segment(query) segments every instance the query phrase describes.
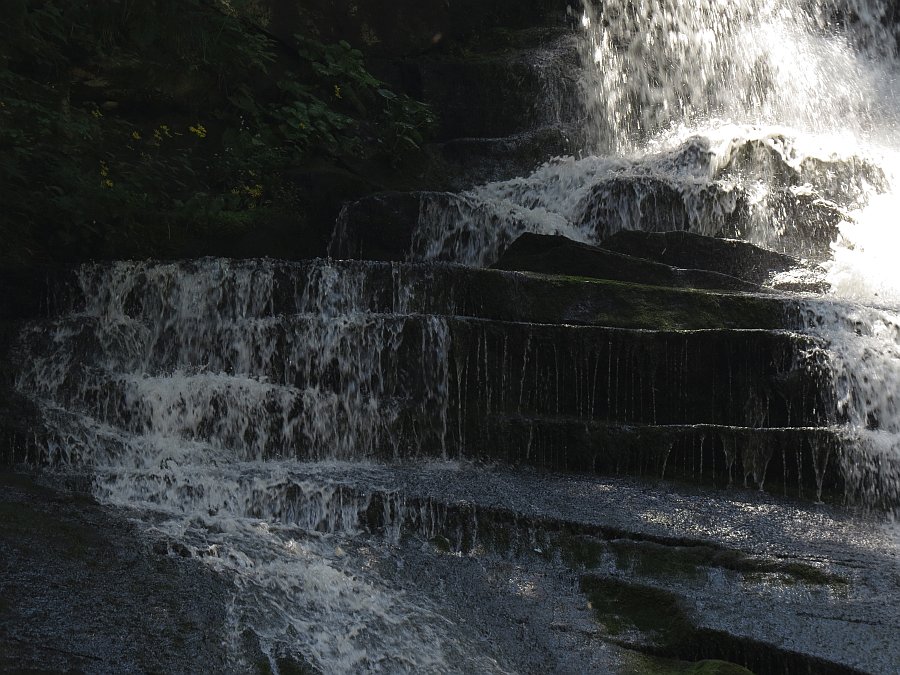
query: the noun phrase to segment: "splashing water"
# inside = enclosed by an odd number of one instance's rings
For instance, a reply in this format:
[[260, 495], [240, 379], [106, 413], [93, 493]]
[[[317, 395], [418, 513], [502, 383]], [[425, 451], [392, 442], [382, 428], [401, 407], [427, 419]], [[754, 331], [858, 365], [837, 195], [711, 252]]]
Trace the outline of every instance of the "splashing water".
[[895, 91], [883, 68], [884, 58], [895, 46], [890, 3], [877, 1], [800, 3], [793, 0], [702, 0], [688, 5], [660, 0], [653, 2], [604, 2], [602, 15], [587, 4], [582, 22], [588, 35], [582, 58], [588, 62], [584, 85], [590, 122], [596, 126], [596, 147], [617, 150], [639, 149], [662, 130], [678, 127], [700, 128], [715, 119], [754, 125], [780, 125], [816, 133], [852, 132], [867, 134], [896, 129]]
[[586, 142], [584, 158], [557, 158], [526, 177], [477, 187], [446, 204], [423, 202], [410, 256], [415, 259], [442, 259], [489, 266], [521, 232], [557, 234], [596, 245], [620, 229], [681, 230], [737, 238], [822, 264], [829, 302], [809, 298], [804, 304], [804, 329], [827, 342], [838, 411], [865, 456], [900, 455], [900, 419], [894, 397], [900, 382], [897, 329], [900, 324], [900, 276], [896, 268], [900, 239], [895, 221], [900, 209], [900, 71], [896, 9], [884, 0], [838, 0], [812, 3], [793, 0], [704, 0], [692, 4], [655, 0], [647, 2], [604, 2], [601, 10], [586, 2], [581, 20], [582, 100]]
[[[605, 2], [601, 12], [586, 2], [582, 19], [581, 82], [586, 158], [555, 160], [528, 177], [475, 188], [449, 206], [423, 202], [412, 254], [415, 259], [450, 259], [469, 264], [491, 264], [507, 244], [523, 231], [561, 234], [594, 244], [618, 229], [690, 229], [709, 234], [727, 234], [808, 257], [811, 252], [798, 241], [781, 241], [799, 218], [819, 220], [829, 242], [839, 226], [874, 193], [889, 191], [883, 169], [894, 165], [885, 149], [900, 145], [895, 50], [897, 39], [889, 2], [801, 3], [794, 0], [703, 1], [689, 4], [658, 0], [651, 2]], [[673, 207], [686, 213], [673, 222], [654, 222], [652, 211]], [[584, 214], [601, 201], [605, 227]]]

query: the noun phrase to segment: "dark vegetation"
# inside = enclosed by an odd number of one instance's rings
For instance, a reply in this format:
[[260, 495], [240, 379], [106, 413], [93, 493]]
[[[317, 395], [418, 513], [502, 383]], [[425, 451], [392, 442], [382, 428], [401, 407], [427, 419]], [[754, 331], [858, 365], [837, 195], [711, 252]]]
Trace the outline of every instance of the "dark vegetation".
[[[434, 121], [431, 110], [370, 74], [361, 51], [309, 21], [279, 22], [279, 3], [244, 0], [100, 0], [6, 0], [0, 33], [0, 267], [100, 258], [248, 253], [246, 244], [275, 225], [292, 234], [284, 255], [302, 255], [322, 248], [322, 232], [314, 232], [315, 200], [324, 187], [310, 176], [336, 173], [344, 183], [361, 182], [366, 174], [390, 173], [416, 154]], [[295, 29], [283, 36], [285, 25]]]

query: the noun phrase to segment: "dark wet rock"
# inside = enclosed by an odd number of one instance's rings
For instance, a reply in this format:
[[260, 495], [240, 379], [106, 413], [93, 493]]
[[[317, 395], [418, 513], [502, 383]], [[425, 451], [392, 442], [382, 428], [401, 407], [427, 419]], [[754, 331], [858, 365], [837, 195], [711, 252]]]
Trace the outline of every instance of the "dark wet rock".
[[554, 125], [539, 128], [516, 135], [498, 138], [459, 138], [432, 146], [431, 151], [452, 168], [449, 174], [454, 177], [452, 187], [456, 189], [467, 189], [473, 185], [525, 175], [546, 161], [548, 157], [572, 153], [575, 130]]
[[[567, 417], [584, 422], [603, 421], [623, 425], [663, 425], [706, 424], [757, 427], [823, 426], [832, 422], [836, 413], [824, 388], [823, 374], [806, 367], [799, 355], [812, 351], [819, 343], [814, 339], [781, 331], [706, 330], [702, 331], [657, 331], [538, 325], [519, 325], [457, 319], [450, 324], [452, 340], [451, 407], [459, 411], [465, 424], [490, 423], [494, 416]], [[467, 447], [478, 453], [481, 444], [454, 438], [464, 457]]]
[[[336, 258], [349, 259], [400, 261], [407, 257], [412, 244], [412, 238], [420, 213], [420, 193], [397, 192], [373, 195], [345, 205], [336, 223], [329, 249], [329, 255]], [[447, 199], [452, 197], [448, 192]]]
[[743, 225], [747, 218], [745, 196], [735, 189], [715, 182], [680, 184], [665, 178], [650, 175], [638, 174], [634, 175], [618, 175], [600, 181], [591, 188], [576, 209], [575, 222], [591, 229], [599, 240], [603, 240], [622, 230], [638, 230], [648, 232], [689, 231], [710, 235], [726, 235]]
[[[231, 593], [227, 579], [215, 575], [197, 561], [153, 553], [150, 542], [130, 521], [105, 509], [86, 496], [42, 485], [29, 476], [1, 473], [0, 482], [0, 670], [7, 672], [82, 672], [86, 673], [185, 672], [198, 668], [222, 673], [233, 667], [223, 643], [227, 635], [227, 606]], [[259, 659], [257, 655], [231, 654], [238, 659]]]
[[651, 232], [689, 229], [691, 224], [687, 207], [682, 194], [678, 188], [659, 178], [639, 176], [635, 177], [616, 177], [604, 180], [591, 188], [579, 207], [575, 222], [588, 225], [595, 232], [598, 239], [602, 240], [621, 230], [641, 230]]
[[733, 148], [731, 154], [718, 170], [717, 178], [739, 177], [746, 181], [757, 181], [776, 190], [806, 186], [814, 191], [818, 197], [837, 203], [857, 203], [872, 189], [879, 193], [889, 188], [887, 177], [880, 167], [861, 157], [837, 158], [806, 157], [798, 165], [785, 158], [792, 155], [791, 141], [785, 137], [776, 135], [754, 140], [747, 140]]
[[[837, 432], [824, 428], [760, 428], [705, 425], [617, 425], [548, 416], [498, 416], [479, 420], [474, 415], [467, 419], [468, 444], [486, 460], [546, 469], [605, 475], [624, 475], [725, 488], [745, 487], [791, 498], [842, 504], [862, 501], [858, 490], [846, 481], [841, 470], [842, 463], [853, 459], [856, 453]], [[883, 505], [896, 501], [899, 495], [892, 495]], [[895, 473], [900, 464], [895, 462]]]
[[33, 401], [15, 391], [11, 386], [0, 387], [0, 467], [7, 467], [24, 463], [37, 463], [45, 433], [42, 414]]
[[665, 179], [649, 176], [618, 176], [601, 181], [592, 187], [579, 206], [575, 221], [593, 231], [601, 241], [619, 232], [633, 230], [649, 232], [689, 231], [693, 233], [751, 240], [773, 250], [798, 257], [819, 260], [828, 255], [830, 243], [836, 239], [840, 222], [846, 217], [843, 211], [811, 190], [792, 187], [772, 187], [759, 203], [734, 188], [727, 188], [718, 183], [690, 185], [677, 185]]
[[520, 236], [504, 253], [494, 266], [498, 269], [530, 271], [550, 274], [589, 277], [653, 285], [728, 290], [755, 291], [759, 286], [724, 274], [706, 271], [699, 264], [696, 269], [679, 269], [629, 255], [572, 241], [562, 236], [553, 236], [527, 233]]
[[[512, 204], [488, 202], [466, 193], [423, 191], [419, 192], [396, 192], [377, 194], [346, 204], [337, 220], [329, 248], [329, 256], [342, 259], [397, 261], [406, 260], [456, 261], [461, 253], [468, 251], [473, 240], [483, 236], [493, 240], [492, 247], [501, 251], [529, 226], [519, 209]], [[439, 237], [437, 248], [431, 236]]]
[[785, 160], [787, 138], [781, 137], [768, 137], [763, 139], [755, 139], [747, 140], [733, 147], [725, 163], [720, 169], [720, 176], [737, 175], [749, 181], [756, 180], [769, 184], [788, 186], [798, 184], [801, 172]]
[[32, 265], [25, 267], [0, 267], [0, 322], [5, 322], [42, 317], [56, 313], [63, 307], [69, 306], [69, 298], [79, 294], [73, 268], [65, 265]]
[[636, 257], [654, 261], [675, 267], [690, 269], [707, 270], [737, 278], [753, 284], [762, 284], [774, 273], [783, 272], [799, 266], [800, 262], [793, 257], [767, 250], [744, 241], [705, 236], [683, 231], [659, 232], [632, 231], [620, 231], [602, 242], [603, 248]]
[[534, 128], [574, 120], [576, 109], [560, 102], [576, 100], [577, 81], [574, 75], [577, 55], [573, 45], [564, 43], [559, 47], [544, 49], [532, 49], [504, 54], [477, 57], [436, 59], [421, 63], [424, 100], [440, 111], [438, 138], [442, 140], [464, 137], [482, 137], [493, 138], [520, 134]]
[[507, 321], [526, 321], [538, 323], [560, 323], [628, 328], [656, 329], [725, 328], [784, 328], [792, 312], [791, 304], [775, 298], [713, 293], [688, 289], [642, 286], [624, 282], [538, 275], [529, 273], [515, 274], [484, 270], [471, 273], [459, 279], [459, 309], [471, 315]]
[[800, 173], [803, 180], [812, 184], [822, 197], [836, 203], [854, 203], [873, 189], [881, 194], [889, 189], [889, 182], [883, 170], [872, 162], [856, 157], [838, 161], [808, 157], [801, 162]]
[[737, 212], [739, 217], [732, 223], [734, 230], [724, 229], [725, 236], [745, 237], [760, 242], [768, 248], [801, 258], [820, 261], [828, 257], [830, 253], [830, 244], [837, 239], [840, 223], [846, 219], [846, 215], [839, 207], [808, 190], [787, 188], [771, 190], [760, 204], [752, 205], [744, 200]]
[[721, 294], [695, 290], [645, 286], [624, 282], [537, 275], [529, 273], [516, 274], [486, 271], [480, 271], [459, 279], [460, 309], [471, 315], [507, 321], [526, 321], [538, 323], [563, 323], [581, 325], [598, 325], [622, 328], [660, 329], [759, 328], [780, 329], [789, 324], [795, 312], [790, 303], [775, 298]]
[[[33, 461], [38, 457], [37, 449], [43, 436], [43, 421], [39, 410], [35, 403], [15, 390], [15, 376], [22, 356], [17, 349], [19, 333], [23, 324], [18, 321], [0, 321], [0, 467], [9, 466], [28, 461]], [[34, 311], [35, 307], [27, 307], [28, 312]]]

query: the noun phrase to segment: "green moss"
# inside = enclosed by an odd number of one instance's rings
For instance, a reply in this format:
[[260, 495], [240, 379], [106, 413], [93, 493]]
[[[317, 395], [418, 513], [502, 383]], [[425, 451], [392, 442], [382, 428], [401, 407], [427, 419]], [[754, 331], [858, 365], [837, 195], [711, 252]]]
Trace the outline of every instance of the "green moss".
[[662, 658], [633, 652], [627, 659], [623, 671], [625, 675], [752, 675], [752, 671], [733, 663], [719, 660], [706, 660], [691, 662]]
[[607, 550], [607, 543], [593, 537], [578, 535], [571, 535], [563, 534], [557, 540], [556, 545], [560, 551], [560, 556], [565, 563], [572, 567], [594, 568], [600, 565]]
[[547, 285], [543, 301], [537, 300], [538, 307], [557, 314], [560, 306], [580, 285], [589, 284], [602, 290], [605, 301], [594, 308], [593, 323], [612, 327], [666, 330], [732, 328], [784, 328], [784, 305], [778, 300], [760, 297], [677, 288], [670, 288], [633, 283], [569, 276], [552, 276], [526, 273], [544, 278]]
[[849, 583], [846, 579], [837, 575], [827, 573], [819, 568], [803, 563], [792, 562], [782, 564], [780, 571], [785, 573], [797, 580], [805, 583], [817, 585], [845, 586]]
[[745, 579], [762, 578], [766, 575], [782, 575], [793, 581], [815, 585], [843, 586], [848, 584], [847, 580], [838, 575], [832, 574], [812, 565], [796, 561], [787, 561], [779, 559], [766, 559], [756, 558], [739, 551], [718, 549], [703, 547], [696, 547], [696, 553], [704, 559], [706, 565], [727, 569], [738, 572], [744, 575]]
[[445, 536], [441, 535], [437, 535], [430, 540], [430, 541], [434, 547], [438, 550], [443, 553], [449, 553], [451, 550], [451, 545], [449, 540]]
[[611, 541], [609, 545], [615, 559], [617, 568], [621, 571], [659, 579], [675, 578], [695, 578], [701, 576], [702, 556], [697, 554], [694, 548], [666, 546], [649, 542], [638, 542], [626, 540]]
[[601, 543], [582, 538], [567, 540], [561, 544], [566, 562], [587, 567], [597, 567], [603, 550], [608, 549], [614, 558], [617, 569], [623, 572], [657, 579], [682, 578], [696, 578], [702, 576], [704, 568], [716, 568], [728, 570], [742, 574], [746, 580], [770, 580], [773, 576], [781, 577], [785, 582], [837, 587], [848, 585], [847, 579], [806, 563], [776, 559], [756, 558], [741, 551], [704, 546], [670, 546], [651, 542], [622, 539]]
[[630, 583], [616, 579], [590, 576], [584, 576], [581, 583], [582, 591], [586, 594], [598, 620], [613, 637], [632, 631], [639, 631], [661, 647], [673, 646], [686, 642], [694, 629], [682, 609], [676, 595], [663, 590]]

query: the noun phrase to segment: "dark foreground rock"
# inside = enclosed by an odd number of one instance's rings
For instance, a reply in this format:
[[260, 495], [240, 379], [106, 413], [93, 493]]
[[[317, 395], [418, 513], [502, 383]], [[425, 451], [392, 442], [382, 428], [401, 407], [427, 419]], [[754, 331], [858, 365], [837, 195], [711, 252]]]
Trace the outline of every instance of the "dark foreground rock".
[[0, 672], [82, 672], [86, 673], [226, 671], [226, 608], [230, 595], [227, 581], [212, 574], [197, 561], [156, 553], [151, 545], [124, 516], [112, 513], [85, 495], [50, 488], [25, 475], [0, 472]]

